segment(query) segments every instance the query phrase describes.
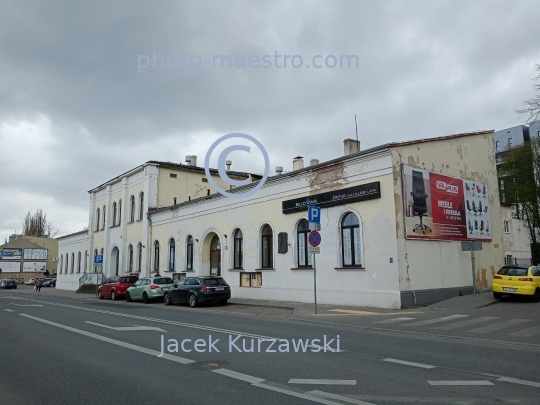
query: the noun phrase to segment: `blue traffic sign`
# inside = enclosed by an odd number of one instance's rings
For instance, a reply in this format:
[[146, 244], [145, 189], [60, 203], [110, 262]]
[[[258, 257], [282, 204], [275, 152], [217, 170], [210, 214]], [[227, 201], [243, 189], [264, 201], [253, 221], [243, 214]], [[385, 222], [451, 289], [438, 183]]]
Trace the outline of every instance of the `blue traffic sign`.
[[95, 255], [94, 258], [94, 265], [102, 265], [103, 263], [103, 255]]
[[309, 222], [321, 223], [320, 222], [321, 213], [321, 209], [320, 207], [312, 206], [308, 206], [308, 218]]
[[321, 244], [322, 240], [321, 236], [319, 232], [315, 230], [314, 230], [309, 233], [308, 240], [311, 246], [313, 247], [317, 247]]

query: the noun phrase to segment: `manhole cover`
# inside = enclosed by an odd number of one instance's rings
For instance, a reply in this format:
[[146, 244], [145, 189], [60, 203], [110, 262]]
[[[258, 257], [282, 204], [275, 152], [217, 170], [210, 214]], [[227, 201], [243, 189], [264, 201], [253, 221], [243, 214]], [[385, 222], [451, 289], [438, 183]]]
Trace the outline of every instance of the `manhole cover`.
[[189, 368], [195, 370], [205, 371], [209, 371], [217, 369], [226, 368], [229, 366], [229, 363], [224, 361], [205, 361], [201, 362], [197, 362], [190, 365]]

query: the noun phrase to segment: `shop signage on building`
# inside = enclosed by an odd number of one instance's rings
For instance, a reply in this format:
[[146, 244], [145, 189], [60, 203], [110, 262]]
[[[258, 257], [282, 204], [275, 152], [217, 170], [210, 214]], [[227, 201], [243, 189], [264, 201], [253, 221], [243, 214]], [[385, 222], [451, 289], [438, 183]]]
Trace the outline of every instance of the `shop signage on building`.
[[15, 272], [20, 272], [21, 267], [21, 263], [19, 262], [7, 262], [3, 261], [5, 262], [0, 262], [0, 273]]
[[4, 249], [0, 249], [0, 259], [21, 259], [22, 253], [22, 249], [18, 248], [2, 248]]
[[488, 189], [485, 183], [446, 176], [441, 174], [403, 165], [403, 188], [406, 238], [411, 239], [466, 240], [479, 240], [492, 241], [492, 231]]
[[24, 262], [23, 265], [23, 272], [44, 272], [46, 271], [47, 263], [45, 262]]
[[27, 260], [47, 260], [48, 256], [48, 253], [47, 249], [24, 249], [24, 259]]
[[321, 208], [325, 208], [355, 202], [381, 198], [380, 186], [380, 182], [373, 182], [367, 184], [336, 190], [315, 195], [288, 200], [282, 202], [282, 214], [288, 214], [308, 210], [309, 205], [315, 205]]

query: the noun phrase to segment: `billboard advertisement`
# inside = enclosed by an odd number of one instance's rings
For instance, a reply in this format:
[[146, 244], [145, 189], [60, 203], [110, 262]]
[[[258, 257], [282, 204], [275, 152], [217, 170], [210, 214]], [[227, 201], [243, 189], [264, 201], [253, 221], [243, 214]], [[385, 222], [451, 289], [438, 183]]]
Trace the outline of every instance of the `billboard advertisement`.
[[18, 248], [2, 248], [4, 249], [0, 249], [0, 259], [21, 259], [22, 253], [22, 249]]
[[491, 241], [492, 237], [488, 189], [486, 184], [480, 182], [451, 177], [406, 165], [403, 165], [403, 187], [406, 239], [464, 240], [478, 240]]
[[27, 260], [47, 260], [48, 253], [47, 249], [24, 249], [24, 259]]
[[24, 262], [23, 265], [23, 272], [44, 272], [46, 271], [47, 263], [45, 262]]
[[20, 262], [0, 262], [0, 273], [5, 273], [12, 272], [10, 273], [16, 272], [20, 272]]

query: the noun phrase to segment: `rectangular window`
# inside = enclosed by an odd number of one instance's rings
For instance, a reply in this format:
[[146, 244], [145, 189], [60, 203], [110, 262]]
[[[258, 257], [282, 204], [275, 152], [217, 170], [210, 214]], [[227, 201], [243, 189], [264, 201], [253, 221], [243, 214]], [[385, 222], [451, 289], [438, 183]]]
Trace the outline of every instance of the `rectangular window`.
[[208, 182], [208, 179], [204, 177], [202, 178], [202, 182]]
[[242, 272], [241, 274], [240, 272], [240, 286], [243, 287], [261, 288], [262, 286], [262, 273], [260, 272], [249, 272], [251, 273], [246, 272]]
[[351, 239], [351, 230], [350, 228], [346, 228], [342, 230], [343, 236], [343, 257], [344, 261], [343, 265], [346, 266], [351, 266], [352, 264], [352, 260]]
[[510, 233], [509, 225], [509, 221], [508, 220], [504, 220], [503, 224], [504, 230], [505, 233], [508, 234]]
[[177, 174], [175, 173], [170, 173], [170, 178], [177, 178]]

